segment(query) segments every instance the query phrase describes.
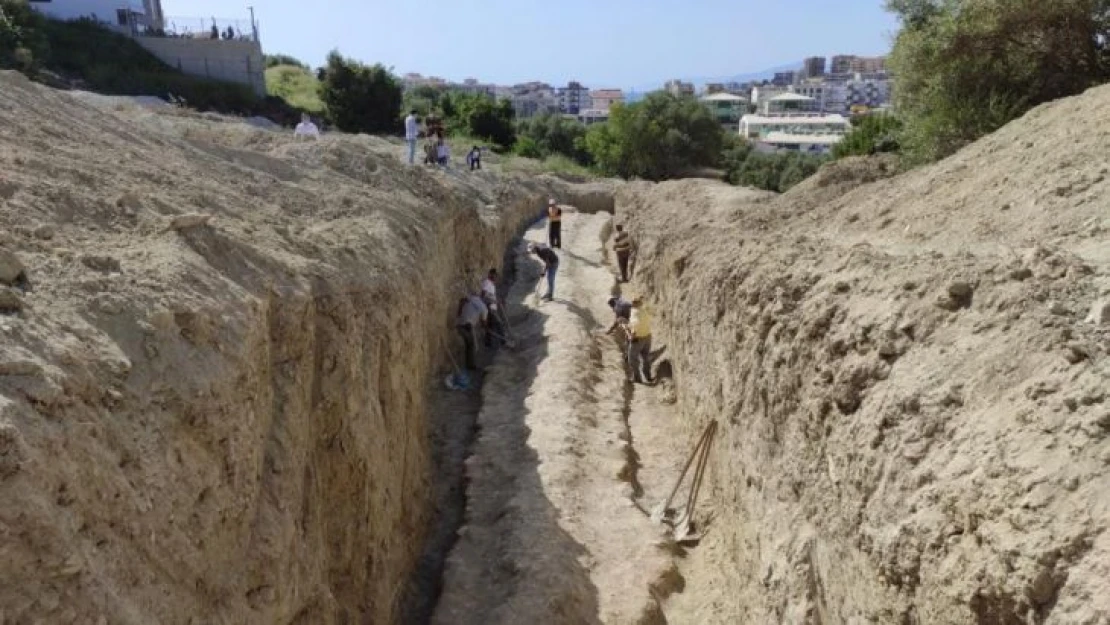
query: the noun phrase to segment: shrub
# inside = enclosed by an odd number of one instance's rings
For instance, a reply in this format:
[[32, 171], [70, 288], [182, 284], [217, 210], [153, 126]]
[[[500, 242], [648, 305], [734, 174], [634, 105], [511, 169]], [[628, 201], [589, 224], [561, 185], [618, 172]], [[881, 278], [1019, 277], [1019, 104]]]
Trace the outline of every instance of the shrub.
[[355, 133], [386, 133], [398, 131], [401, 125], [402, 88], [399, 81], [381, 64], [368, 66], [332, 51], [328, 56], [327, 65], [318, 72], [320, 83], [320, 98], [326, 107], [328, 119], [342, 131]]
[[849, 156], [862, 156], [885, 152], [898, 152], [900, 147], [899, 136], [903, 126], [901, 120], [890, 114], [877, 113], [865, 116], [855, 121], [852, 130], [833, 148], [832, 155], [837, 159]]

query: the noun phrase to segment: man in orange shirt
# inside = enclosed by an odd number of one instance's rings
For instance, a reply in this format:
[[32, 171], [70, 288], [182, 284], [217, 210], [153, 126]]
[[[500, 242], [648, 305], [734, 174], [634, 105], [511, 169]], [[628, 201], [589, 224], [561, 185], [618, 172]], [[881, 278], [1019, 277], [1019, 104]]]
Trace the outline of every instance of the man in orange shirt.
[[549, 199], [548, 208], [549, 232], [549, 245], [553, 248], [561, 248], [561, 220], [562, 212], [554, 199]]

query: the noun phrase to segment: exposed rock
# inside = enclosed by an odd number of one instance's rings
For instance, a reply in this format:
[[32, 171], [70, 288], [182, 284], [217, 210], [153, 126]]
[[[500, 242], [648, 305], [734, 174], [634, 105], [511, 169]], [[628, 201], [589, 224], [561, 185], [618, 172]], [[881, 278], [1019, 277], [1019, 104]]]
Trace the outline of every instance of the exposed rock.
[[17, 313], [23, 309], [23, 303], [19, 294], [14, 289], [0, 286], [0, 314], [6, 314]]
[[181, 231], [203, 226], [207, 226], [213, 215], [205, 214], [184, 214], [175, 217], [170, 221], [169, 230]]
[[1086, 322], [1098, 325], [1110, 325], [1110, 299], [1103, 299], [1093, 303], [1090, 311], [1086, 319]]
[[12, 285], [18, 282], [25, 271], [25, 267], [15, 253], [0, 247], [0, 285]]
[[108, 273], [117, 273], [121, 272], [121, 268], [120, 261], [114, 257], [103, 255], [82, 255], [80, 260], [84, 265], [93, 270]]

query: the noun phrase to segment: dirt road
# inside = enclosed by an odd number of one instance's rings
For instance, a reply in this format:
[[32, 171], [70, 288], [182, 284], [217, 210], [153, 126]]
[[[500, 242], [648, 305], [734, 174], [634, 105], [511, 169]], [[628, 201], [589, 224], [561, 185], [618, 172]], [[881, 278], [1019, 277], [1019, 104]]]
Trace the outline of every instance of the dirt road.
[[[603, 264], [603, 235], [609, 215], [567, 214], [554, 302], [540, 302], [535, 291], [542, 265], [524, 253], [517, 257], [518, 278], [507, 299], [519, 348], [501, 352], [486, 373], [478, 436], [467, 464], [469, 483], [466, 522], [446, 567], [443, 594], [432, 622], [453, 625], [504, 623], [664, 623], [657, 599], [671, 592], [677, 576], [668, 553], [656, 546], [661, 532], [635, 504], [634, 495], [642, 494], [636, 475], [642, 459], [634, 451], [628, 426], [629, 405], [636, 391], [626, 385], [622, 359], [612, 340], [596, 331], [612, 319], [606, 303], [615, 286], [612, 271]], [[542, 241], [546, 233], [542, 224], [527, 232], [527, 240]]]

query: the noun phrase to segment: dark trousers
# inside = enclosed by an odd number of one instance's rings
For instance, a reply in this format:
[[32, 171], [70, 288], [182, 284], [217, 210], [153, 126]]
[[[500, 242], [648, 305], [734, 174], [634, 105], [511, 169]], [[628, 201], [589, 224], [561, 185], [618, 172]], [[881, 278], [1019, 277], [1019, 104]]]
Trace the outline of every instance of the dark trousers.
[[463, 325], [458, 325], [457, 329], [464, 342], [465, 360], [465, 365], [468, 370], [476, 370], [476, 345], [474, 329], [470, 323]]
[[476, 169], [481, 169], [481, 164], [480, 159], [472, 159], [470, 164], [470, 168], [472, 171]]
[[549, 245], [553, 248], [561, 248], [561, 221], [551, 221], [549, 224]]
[[617, 258], [622, 282], [628, 282], [628, 272], [630, 253], [624, 252], [617, 252]]
[[489, 315], [487, 325], [487, 329], [485, 333], [485, 346], [492, 347], [495, 342], [499, 345], [504, 343], [503, 338], [505, 334], [500, 317], [500, 311], [491, 309]]

